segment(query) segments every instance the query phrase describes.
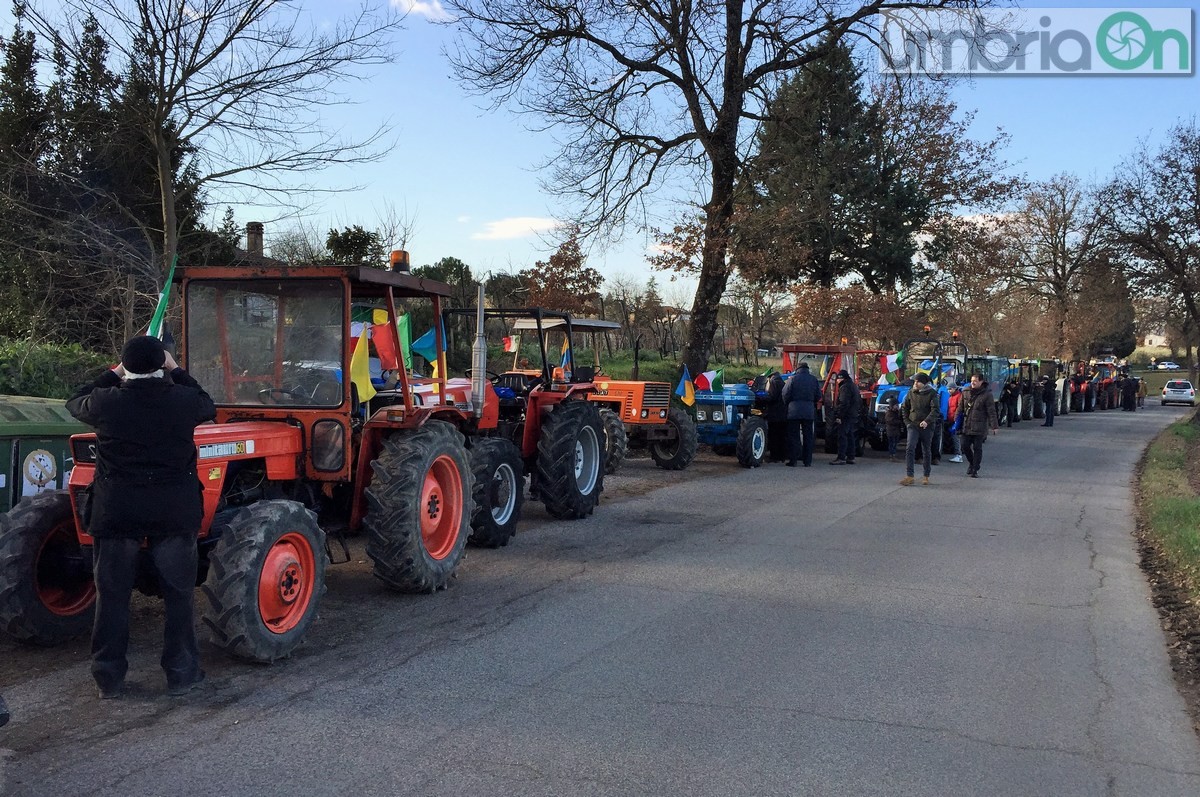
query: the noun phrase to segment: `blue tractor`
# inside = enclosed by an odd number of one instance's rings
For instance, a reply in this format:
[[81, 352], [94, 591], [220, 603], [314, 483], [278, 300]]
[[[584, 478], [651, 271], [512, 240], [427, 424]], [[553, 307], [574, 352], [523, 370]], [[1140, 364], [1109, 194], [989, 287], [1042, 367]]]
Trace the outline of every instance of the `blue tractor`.
[[725, 385], [721, 391], [700, 390], [695, 393], [696, 426], [700, 443], [708, 444], [717, 455], [734, 456], [743, 467], [752, 468], [763, 464], [767, 456], [768, 426], [762, 411], [766, 401], [765, 384], [760, 391], [744, 383]]

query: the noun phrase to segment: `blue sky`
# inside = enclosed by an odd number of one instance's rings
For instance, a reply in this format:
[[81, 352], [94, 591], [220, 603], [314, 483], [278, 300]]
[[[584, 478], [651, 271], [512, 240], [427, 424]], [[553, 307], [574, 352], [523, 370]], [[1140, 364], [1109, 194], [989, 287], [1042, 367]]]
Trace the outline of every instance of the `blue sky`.
[[[360, 187], [351, 193], [319, 195], [303, 221], [319, 230], [356, 224], [374, 228], [386, 203], [415, 217], [415, 232], [409, 245], [414, 265], [428, 264], [447, 256], [459, 257], [478, 274], [526, 268], [552, 252], [544, 237], [559, 204], [539, 187], [537, 166], [556, 151], [552, 133], [528, 130], [538, 120], [521, 118], [508, 110], [488, 111], [486, 99], [469, 96], [452, 78], [440, 49], [452, 36], [452, 29], [428, 22], [443, 13], [436, 0], [391, 0], [410, 12], [396, 42], [397, 62], [376, 69], [370, 79], [350, 88], [358, 105], [337, 111], [332, 121], [349, 132], [372, 129], [383, 119], [394, 124], [394, 144], [382, 160], [364, 167], [329, 169], [320, 176], [325, 184]], [[1006, 156], [1016, 170], [1036, 180], [1071, 171], [1085, 179], [1101, 180], [1146, 137], [1154, 143], [1176, 121], [1196, 114], [1200, 100], [1196, 74], [1179, 77], [987, 77], [957, 84], [952, 92], [961, 109], [976, 111], [975, 134], [984, 139], [1003, 127], [1012, 137]], [[589, 263], [608, 278], [623, 273], [643, 280], [651, 275], [644, 259], [650, 242], [634, 229], [618, 245], [592, 250]], [[316, 19], [330, 21], [357, 9], [357, 0], [305, 0], [304, 7]], [[1105, 2], [1077, 3], [1061, 0], [1024, 6], [1138, 8], [1136, 4]], [[271, 217], [265, 210], [236, 207], [238, 222]], [[690, 284], [666, 286], [666, 297], [690, 300]], [[297, 221], [275, 221], [265, 230], [268, 249], [272, 235]], [[1200, 2], [1155, 3], [1155, 7], [1190, 7], [1195, 12]], [[12, 29], [6, 8], [0, 12], [5, 35]], [[223, 208], [215, 196], [214, 224]]]
[[[398, 146], [384, 161], [353, 172], [365, 190], [326, 201], [321, 216], [334, 224], [369, 223], [376, 213], [371, 207], [385, 198], [404, 206], [418, 218], [411, 247], [414, 264], [426, 264], [449, 254], [461, 258], [479, 272], [525, 267], [549, 254], [549, 248], [529, 227], [553, 218], [557, 201], [539, 189], [535, 166], [555, 151], [552, 135], [526, 130], [522, 119], [507, 111], [487, 112], [484, 100], [468, 96], [452, 79], [439, 50], [452, 31], [428, 23], [423, 15], [437, 15], [439, 6], [417, 3], [399, 40], [400, 59], [372, 83], [372, 99], [355, 113], [388, 113], [397, 125]], [[1144, 139], [1155, 141], [1178, 120], [1196, 114], [1200, 101], [1196, 74], [1178, 77], [1118, 76], [1063, 76], [987, 77], [957, 84], [952, 93], [962, 110], [974, 109], [976, 136], [989, 137], [1000, 127], [1012, 135], [1006, 158], [1032, 179], [1046, 179], [1060, 172], [1072, 172], [1085, 179], [1101, 180]], [[644, 261], [649, 241], [633, 229], [619, 245], [591, 253], [590, 263], [607, 276], [624, 273], [643, 279], [651, 274]], [[1025, 3], [1024, 6], [1134, 8], [1136, 4], [1071, 2]], [[690, 285], [666, 289], [687, 294]], [[1178, 3], [1154, 3], [1163, 7], [1185, 7]]]

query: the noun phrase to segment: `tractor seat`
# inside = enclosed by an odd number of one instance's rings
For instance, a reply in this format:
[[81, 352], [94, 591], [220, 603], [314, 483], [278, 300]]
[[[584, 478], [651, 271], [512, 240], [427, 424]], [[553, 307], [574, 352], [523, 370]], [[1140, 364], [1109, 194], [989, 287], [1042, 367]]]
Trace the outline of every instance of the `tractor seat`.
[[523, 395], [528, 391], [531, 381], [525, 374], [519, 373], [505, 373], [500, 375], [496, 383], [496, 386], [506, 387], [512, 390], [515, 395], [519, 396]]

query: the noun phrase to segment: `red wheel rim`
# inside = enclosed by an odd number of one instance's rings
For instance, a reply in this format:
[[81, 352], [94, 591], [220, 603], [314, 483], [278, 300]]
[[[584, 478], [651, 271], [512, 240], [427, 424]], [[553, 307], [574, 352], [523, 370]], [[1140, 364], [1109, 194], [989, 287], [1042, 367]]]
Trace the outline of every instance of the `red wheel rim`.
[[37, 597], [46, 609], [57, 616], [75, 616], [86, 610], [93, 602], [96, 594], [94, 580], [90, 577], [84, 577], [86, 572], [82, 565], [82, 550], [75, 533], [73, 518], [61, 522], [50, 530], [43, 539], [35, 560], [34, 584]]
[[315, 555], [309, 542], [303, 535], [296, 532], [289, 532], [278, 539], [267, 553], [260, 575], [258, 592], [260, 615], [267, 628], [274, 633], [284, 633], [296, 627], [305, 615], [313, 596], [315, 573]]
[[420, 511], [422, 540], [427, 552], [433, 559], [440, 560], [446, 558], [453, 550], [459, 534], [463, 515], [463, 489], [461, 476], [455, 460], [448, 455], [441, 455], [432, 464], [426, 474], [422, 488]]

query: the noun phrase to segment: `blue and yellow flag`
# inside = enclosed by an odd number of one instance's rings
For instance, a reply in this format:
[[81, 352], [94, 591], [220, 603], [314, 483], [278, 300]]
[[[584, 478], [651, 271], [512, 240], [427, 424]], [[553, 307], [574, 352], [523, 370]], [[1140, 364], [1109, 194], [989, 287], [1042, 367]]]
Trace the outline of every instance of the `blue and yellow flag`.
[[681, 399], [684, 404], [691, 406], [695, 403], [695, 391], [686, 363], [683, 367], [682, 378], [675, 392]]

